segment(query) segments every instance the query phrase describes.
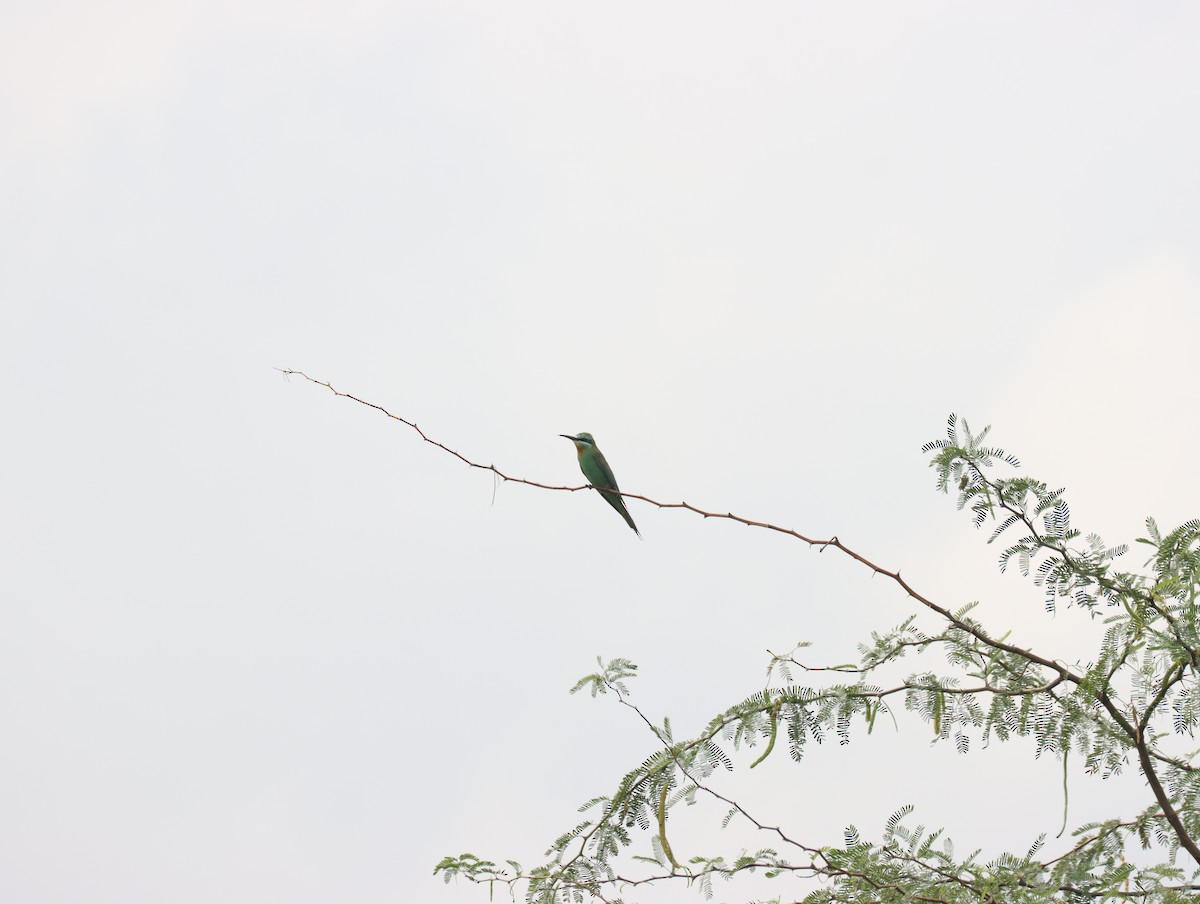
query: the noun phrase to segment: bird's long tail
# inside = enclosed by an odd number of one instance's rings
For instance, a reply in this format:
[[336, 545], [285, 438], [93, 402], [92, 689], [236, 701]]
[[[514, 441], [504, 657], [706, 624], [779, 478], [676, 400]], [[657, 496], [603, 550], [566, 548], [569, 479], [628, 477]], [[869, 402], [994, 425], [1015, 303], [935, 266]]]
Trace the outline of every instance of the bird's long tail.
[[621, 496], [617, 495], [605, 490], [601, 490], [602, 495], [609, 503], [624, 519], [631, 529], [640, 537], [640, 532], [628, 511]]

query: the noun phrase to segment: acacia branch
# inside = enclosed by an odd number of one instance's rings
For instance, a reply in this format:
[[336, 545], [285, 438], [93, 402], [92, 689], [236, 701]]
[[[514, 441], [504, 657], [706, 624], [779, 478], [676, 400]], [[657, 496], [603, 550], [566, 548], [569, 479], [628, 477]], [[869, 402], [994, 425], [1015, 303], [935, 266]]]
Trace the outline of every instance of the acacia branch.
[[[945, 899], [928, 897], [913, 893], [896, 884], [880, 882], [875, 878], [863, 872], [837, 867], [831, 864], [823, 849], [808, 846], [789, 837], [780, 826], [769, 826], [751, 814], [743, 805], [713, 789], [693, 773], [675, 750], [669, 746], [657, 727], [636, 704], [629, 701], [619, 688], [608, 682], [620, 703], [634, 711], [655, 736], [671, 753], [672, 758], [683, 775], [697, 788], [729, 806], [759, 830], [776, 834], [781, 840], [802, 850], [810, 856], [810, 863], [798, 867], [784, 864], [770, 865], [773, 869], [799, 870], [830, 878], [841, 877], [863, 881], [880, 891], [908, 892], [906, 899], [931, 904], [950, 904]], [[956, 883], [973, 892], [977, 891], [973, 885], [960, 877], [919, 860], [891, 852], [896, 859], [907, 860], [942, 877], [944, 881]], [[994, 904], [995, 899], [990, 896], [984, 899], [985, 904]], [[822, 863], [816, 863], [819, 857]]]
[[1000, 480], [992, 481], [987, 478], [977, 462], [968, 459], [968, 464], [980, 486], [995, 492], [1000, 508], [1016, 517], [1023, 524], [1038, 547], [1058, 555], [1076, 577], [1092, 580], [1113, 595], [1127, 595], [1138, 599], [1166, 621], [1171, 634], [1179, 645], [1188, 652], [1190, 663], [1194, 670], [1200, 670], [1200, 655], [1184, 638], [1177, 620], [1171, 614], [1169, 604], [1160, 604], [1154, 592], [1143, 590], [1130, 581], [1119, 583], [1107, 577], [1103, 568], [1092, 573], [1081, 565], [1067, 544], [1050, 542], [1036, 526], [1024, 506], [1018, 506], [1007, 498]]
[[[663, 502], [644, 495], [616, 490], [612, 491], [623, 497], [641, 500], [662, 509], [685, 509], [706, 518], [724, 519], [790, 536], [814, 548], [834, 548], [863, 565], [873, 572], [894, 582], [911, 598], [990, 647], [1027, 659], [1057, 673], [1062, 678], [1076, 684], [1083, 678], [1061, 664], [1025, 649], [992, 637], [975, 625], [956, 616], [951, 610], [939, 605], [913, 588], [901, 575], [899, 570], [889, 571], [843, 543], [836, 535], [826, 539], [809, 537], [795, 530], [770, 523], [747, 518], [730, 512], [722, 513], [705, 510], [686, 502]], [[430, 437], [413, 422], [394, 414], [382, 406], [336, 389], [329, 383], [312, 377], [301, 371], [276, 368], [286, 376], [296, 375], [325, 388], [334, 394], [374, 409], [416, 431], [422, 440], [446, 452], [472, 468], [489, 471], [504, 481], [550, 490], [574, 492], [594, 488], [589, 484], [573, 486], [547, 484], [506, 474], [493, 465], [476, 462], [457, 451]]]

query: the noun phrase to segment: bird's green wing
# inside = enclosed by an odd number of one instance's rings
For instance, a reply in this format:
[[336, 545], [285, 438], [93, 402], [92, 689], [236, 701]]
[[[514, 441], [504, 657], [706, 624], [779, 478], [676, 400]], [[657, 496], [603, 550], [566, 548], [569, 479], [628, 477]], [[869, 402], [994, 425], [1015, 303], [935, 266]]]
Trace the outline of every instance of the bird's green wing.
[[595, 449], [590, 461], [584, 463], [583, 468], [585, 475], [593, 485], [613, 489], [619, 488], [611, 469], [604, 456], [599, 450]]
[[[619, 490], [618, 486], [612, 471], [602, 453], [597, 448], [592, 456], [586, 456], [584, 461], [581, 461], [581, 467], [588, 480], [593, 486], [610, 489]], [[606, 493], [601, 490], [601, 494], [610, 505], [620, 514], [630, 527], [640, 536], [640, 532], [629, 513], [625, 505], [624, 499], [620, 495]]]

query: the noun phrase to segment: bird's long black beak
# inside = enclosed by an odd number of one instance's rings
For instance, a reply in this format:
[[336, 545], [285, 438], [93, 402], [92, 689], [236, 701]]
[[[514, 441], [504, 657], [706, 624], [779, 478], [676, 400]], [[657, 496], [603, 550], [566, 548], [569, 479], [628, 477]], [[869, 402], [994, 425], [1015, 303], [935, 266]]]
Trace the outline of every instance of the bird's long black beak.
[[560, 434], [561, 437], [566, 438], [570, 440], [575, 441], [577, 440], [577, 437], [563, 434]]

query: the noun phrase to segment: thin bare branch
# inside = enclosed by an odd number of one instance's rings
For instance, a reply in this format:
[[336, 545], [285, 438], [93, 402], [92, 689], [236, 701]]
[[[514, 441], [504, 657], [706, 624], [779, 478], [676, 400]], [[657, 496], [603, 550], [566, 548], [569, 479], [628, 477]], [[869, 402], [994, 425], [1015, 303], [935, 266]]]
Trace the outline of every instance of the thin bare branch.
[[[686, 502], [663, 502], [641, 494], [611, 490], [624, 497], [643, 501], [662, 509], [684, 509], [706, 518], [724, 519], [789, 536], [817, 549], [834, 548], [879, 575], [897, 584], [908, 596], [990, 647], [1019, 656], [1055, 672], [1062, 678], [1078, 685], [1083, 679], [1061, 664], [1031, 651], [992, 637], [975, 625], [956, 616], [953, 612], [920, 593], [902, 577], [899, 570], [891, 571], [875, 563], [834, 536], [824, 539], [807, 536], [795, 530], [767, 522], [743, 517], [730, 512], [723, 513], [705, 510]], [[592, 489], [591, 485], [572, 486], [548, 484], [506, 474], [493, 465], [476, 462], [461, 453], [430, 437], [413, 422], [392, 413], [382, 406], [338, 390], [327, 382], [312, 377], [301, 371], [278, 368], [285, 376], [296, 375], [327, 389], [334, 394], [374, 409], [416, 431], [422, 440], [453, 456], [472, 468], [490, 471], [503, 480], [542, 489], [573, 492]]]

